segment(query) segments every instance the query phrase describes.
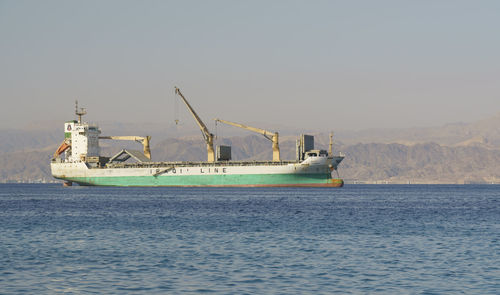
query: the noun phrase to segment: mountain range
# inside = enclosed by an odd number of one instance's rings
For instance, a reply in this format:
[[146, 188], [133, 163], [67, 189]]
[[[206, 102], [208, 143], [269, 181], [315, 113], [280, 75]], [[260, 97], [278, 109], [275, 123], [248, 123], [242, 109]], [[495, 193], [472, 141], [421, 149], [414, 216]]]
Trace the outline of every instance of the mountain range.
[[[467, 123], [456, 123], [435, 127], [391, 129], [375, 129], [355, 131], [335, 130], [334, 153], [341, 152], [346, 155], [337, 172], [349, 183], [355, 182], [366, 183], [500, 183], [500, 113], [495, 116], [475, 122]], [[46, 127], [41, 124], [27, 128], [12, 130], [0, 130], [0, 182], [49, 182], [54, 180], [50, 174], [49, 162], [53, 153], [64, 137], [62, 128]], [[138, 124], [107, 122], [100, 125], [104, 135], [152, 135], [152, 152], [154, 161], [199, 161], [206, 160], [206, 148], [199, 131], [181, 126], [171, 126], [167, 128], [150, 123]], [[218, 134], [217, 145], [232, 145], [232, 156], [234, 160], [268, 160], [272, 158], [271, 142], [259, 135], [234, 128], [225, 130], [223, 136]], [[291, 160], [295, 158], [295, 140], [302, 131], [289, 128], [280, 132], [280, 147], [283, 160]], [[102, 154], [110, 156], [124, 148], [141, 149], [137, 143], [101, 141]], [[319, 133], [307, 132], [315, 137], [316, 148], [328, 149], [329, 132], [325, 131]]]

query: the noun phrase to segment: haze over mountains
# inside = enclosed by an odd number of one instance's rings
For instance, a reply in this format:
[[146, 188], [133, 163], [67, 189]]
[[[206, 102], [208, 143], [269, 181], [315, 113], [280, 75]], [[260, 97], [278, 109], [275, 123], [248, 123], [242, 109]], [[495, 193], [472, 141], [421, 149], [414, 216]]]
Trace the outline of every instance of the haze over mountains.
[[[334, 153], [342, 152], [347, 156], [339, 167], [339, 173], [347, 182], [386, 183], [500, 183], [500, 113], [495, 116], [471, 123], [455, 123], [437, 127], [394, 129], [378, 129], [355, 131], [335, 130]], [[41, 124], [18, 130], [0, 130], [0, 182], [46, 182], [54, 180], [50, 174], [49, 162], [53, 153], [63, 138], [62, 122], [57, 127], [55, 123]], [[206, 160], [206, 149], [198, 129], [183, 125], [166, 127], [155, 124], [130, 124], [110, 122], [99, 123], [104, 135], [152, 135], [152, 153], [154, 161]], [[232, 155], [234, 160], [267, 160], [272, 158], [271, 143], [263, 137], [237, 128], [227, 127], [217, 127], [217, 144], [232, 145]], [[328, 131], [324, 130], [320, 133], [277, 126], [270, 126], [280, 132], [280, 146], [283, 160], [293, 160], [295, 156], [295, 141], [300, 132], [315, 135], [316, 148], [328, 149]], [[124, 148], [141, 149], [140, 145], [134, 143], [101, 141], [102, 154], [112, 155]], [[248, 124], [260, 127], [266, 125], [259, 123]]]

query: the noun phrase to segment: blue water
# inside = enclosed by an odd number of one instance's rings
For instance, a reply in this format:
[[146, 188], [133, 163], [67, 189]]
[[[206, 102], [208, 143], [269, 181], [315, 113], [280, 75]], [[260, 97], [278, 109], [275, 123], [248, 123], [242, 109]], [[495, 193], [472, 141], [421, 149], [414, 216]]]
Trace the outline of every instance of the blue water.
[[64, 188], [60, 185], [34, 185], [4, 184], [0, 187], [0, 294], [192, 294], [199, 293], [234, 294], [500, 294], [500, 186], [490, 185], [447, 186], [443, 185], [348, 185], [340, 189], [289, 188], [285, 189], [237, 188], [116, 188], [78, 187]]

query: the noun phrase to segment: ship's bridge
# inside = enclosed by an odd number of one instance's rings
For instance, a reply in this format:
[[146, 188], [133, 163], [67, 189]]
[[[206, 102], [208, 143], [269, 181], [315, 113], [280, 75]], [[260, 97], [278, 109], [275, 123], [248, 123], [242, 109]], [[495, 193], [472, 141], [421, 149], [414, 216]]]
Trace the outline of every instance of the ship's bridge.
[[86, 123], [82, 123], [75, 121], [70, 121], [65, 123], [65, 138], [67, 138], [71, 147], [71, 148], [66, 151], [66, 160], [72, 162], [76, 162], [81, 161], [87, 157], [98, 157], [100, 152], [99, 141], [99, 135], [101, 132], [97, 125], [93, 124]]

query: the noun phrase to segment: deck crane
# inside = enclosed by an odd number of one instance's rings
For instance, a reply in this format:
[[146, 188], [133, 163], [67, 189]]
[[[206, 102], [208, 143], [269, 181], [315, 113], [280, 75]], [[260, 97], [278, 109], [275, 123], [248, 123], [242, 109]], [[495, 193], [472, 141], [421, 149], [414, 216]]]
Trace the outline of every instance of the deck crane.
[[330, 132], [329, 137], [330, 138], [329, 145], [329, 155], [330, 157], [333, 156], [333, 132]]
[[151, 159], [151, 153], [149, 144], [151, 137], [152, 136], [139, 137], [141, 136], [100, 136], [99, 139], [123, 140], [135, 141], [141, 143], [143, 146], [143, 151], [145, 156], [149, 159]]
[[215, 162], [215, 158], [213, 145], [213, 141], [214, 135], [211, 133], [209, 131], [205, 124], [202, 121], [188, 102], [181, 92], [179, 88], [175, 87], [175, 93], [179, 95], [196, 121], [201, 131], [207, 146], [207, 158], [208, 162]]
[[273, 132], [267, 131], [263, 129], [252, 127], [241, 124], [228, 121], [220, 119], [215, 119], [215, 121], [241, 128], [261, 134], [266, 138], [272, 142], [273, 158], [273, 162], [280, 162], [280, 154], [278, 138], [279, 138], [278, 133], [279, 132]]

